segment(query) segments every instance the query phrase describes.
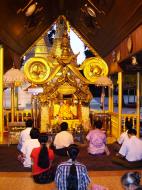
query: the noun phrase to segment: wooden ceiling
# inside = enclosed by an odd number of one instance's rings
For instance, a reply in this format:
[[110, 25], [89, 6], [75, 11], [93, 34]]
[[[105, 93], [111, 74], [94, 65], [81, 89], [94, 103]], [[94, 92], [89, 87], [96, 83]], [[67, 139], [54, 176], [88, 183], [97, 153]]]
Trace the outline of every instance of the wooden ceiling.
[[[142, 20], [142, 0], [77, 0], [5, 0], [0, 2], [0, 42], [4, 44], [5, 54], [5, 70], [11, 67], [12, 62], [13, 58], [13, 52], [21, 56], [39, 37], [60, 15], [65, 15], [67, 19], [70, 23], [95, 50], [103, 57], [107, 56], [117, 45], [137, 27], [141, 24]], [[27, 17], [25, 14], [26, 8], [36, 2], [37, 2], [36, 10], [31, 16]], [[94, 12], [91, 12], [93, 8]]]

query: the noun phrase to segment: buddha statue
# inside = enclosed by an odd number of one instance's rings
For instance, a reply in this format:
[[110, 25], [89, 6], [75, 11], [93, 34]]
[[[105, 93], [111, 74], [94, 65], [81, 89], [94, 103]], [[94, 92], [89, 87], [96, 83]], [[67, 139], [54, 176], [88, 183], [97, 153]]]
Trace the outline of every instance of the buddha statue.
[[74, 117], [74, 116], [71, 110], [69, 103], [65, 100], [64, 101], [59, 110], [59, 114], [58, 114], [60, 118], [61, 116], [61, 118], [66, 120], [67, 119], [73, 119]]

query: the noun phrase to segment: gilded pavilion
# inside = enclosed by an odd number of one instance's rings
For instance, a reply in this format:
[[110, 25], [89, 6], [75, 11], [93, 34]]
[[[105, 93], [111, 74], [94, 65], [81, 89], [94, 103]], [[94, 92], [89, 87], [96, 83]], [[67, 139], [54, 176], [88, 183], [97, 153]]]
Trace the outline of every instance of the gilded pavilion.
[[[7, 86], [7, 79], [5, 80], [6, 71], [14, 66], [17, 70], [22, 66], [23, 58], [31, 52], [30, 56], [24, 62], [24, 76], [29, 83], [29, 88], [36, 91], [33, 95], [31, 101], [32, 108], [29, 112], [34, 118], [36, 124], [42, 125], [42, 131], [47, 130], [49, 126], [54, 124], [56, 119], [75, 121], [69, 126], [75, 126], [89, 122], [90, 109], [88, 105], [93, 96], [88, 88], [89, 84], [102, 86], [102, 89], [107, 86], [108, 90], [108, 110], [105, 110], [105, 113], [109, 114], [111, 119], [111, 135], [116, 138], [120, 135], [121, 131], [125, 130], [125, 117], [133, 118], [133, 123], [138, 132], [138, 137], [140, 134], [140, 102], [141, 84], [140, 80], [141, 70], [141, 51], [142, 47], [139, 39], [141, 39], [141, 30], [139, 11], [142, 2], [138, 0], [137, 7], [133, 0], [129, 6], [127, 1], [120, 10], [125, 13], [126, 18], [123, 20], [121, 16], [118, 20], [114, 14], [118, 7], [118, 2], [111, 2], [100, 3], [87, 0], [83, 2], [79, 0], [76, 5], [76, 10], [69, 0], [68, 5], [64, 2], [58, 1], [56, 4], [54, 1], [46, 3], [45, 1], [33, 5], [32, 2], [26, 3], [21, 2], [14, 5], [9, 4], [13, 7], [13, 15], [11, 15], [12, 20], [8, 26], [1, 24], [4, 29], [0, 31], [1, 49], [1, 59], [0, 70], [1, 82], [0, 89], [1, 93], [0, 108], [0, 122], [1, 142], [3, 139], [3, 133], [10, 122], [19, 122], [24, 120], [26, 110], [21, 111], [15, 108], [16, 96], [15, 88], [23, 83], [18, 79]], [[77, 58], [78, 54], [74, 54], [70, 46], [70, 38], [69, 34], [70, 26], [92, 53], [92, 57], [86, 59], [81, 65], [77, 65]], [[131, 88], [135, 89], [135, 93], [136, 97], [135, 102], [136, 107], [135, 112], [130, 114], [123, 112], [123, 94], [124, 88], [130, 92]], [[54, 22], [57, 26], [55, 37], [52, 47], [48, 46], [44, 39], [45, 32], [49, 31]], [[3, 110], [3, 90], [8, 87], [11, 87], [11, 110]], [[114, 105], [113, 92], [116, 86], [118, 91], [118, 99], [117, 103], [118, 109], [117, 113], [114, 112]], [[2, 8], [8, 9], [8, 4], [2, 4]], [[9, 35], [5, 32], [9, 30]], [[30, 51], [34, 46], [34, 51]], [[133, 18], [133, 22], [129, 21]], [[55, 6], [58, 9], [55, 11]], [[38, 90], [41, 90], [39, 94]]]
[[[79, 135], [85, 136], [94, 120], [95, 119], [102, 119], [104, 129], [106, 132], [108, 143], [114, 142], [125, 129], [125, 121], [131, 119], [133, 126], [137, 131], [137, 136], [141, 138], [142, 130], [141, 106], [142, 82], [141, 76], [142, 70], [142, 0], [5, 0], [0, 2], [0, 144], [0, 185], [2, 190], [36, 190], [52, 190], [56, 188], [54, 182], [46, 185], [38, 185], [33, 182], [31, 176], [31, 170], [27, 171], [20, 166], [16, 158], [16, 145], [10, 145], [17, 143], [21, 130], [25, 128], [25, 121], [31, 117], [34, 121], [34, 127], [39, 127], [41, 132], [46, 132], [53, 137], [58, 131], [58, 127], [60, 122], [64, 121], [68, 122], [70, 132], [78, 131]], [[106, 187], [110, 190], [122, 190], [121, 181], [121, 176], [129, 170], [112, 164], [109, 155], [106, 160], [98, 156], [98, 160], [87, 153], [86, 141], [78, 141], [82, 154], [78, 161], [82, 161], [90, 167], [88, 172], [92, 182]], [[81, 64], [77, 65], [77, 58], [80, 53], [73, 53], [70, 42], [70, 30], [72, 30], [84, 44], [87, 50], [85, 59]], [[90, 101], [96, 98], [96, 92], [101, 94], [101, 109], [90, 109]], [[22, 106], [26, 93], [29, 97], [27, 107]], [[108, 108], [104, 110], [105, 94], [108, 98]], [[9, 107], [5, 106], [10, 98]], [[51, 30], [54, 34], [54, 40], [51, 36]], [[127, 103], [123, 100], [127, 94]], [[18, 101], [21, 97], [21, 105], [19, 106]], [[141, 167], [135, 169], [141, 172]], [[131, 95], [133, 95], [133, 103], [131, 100]], [[6, 97], [6, 91], [10, 92]], [[130, 108], [133, 108], [133, 112], [130, 112]], [[96, 163], [102, 163], [101, 167]], [[113, 98], [117, 95], [117, 99]], [[57, 158], [60, 163], [61, 160]]]

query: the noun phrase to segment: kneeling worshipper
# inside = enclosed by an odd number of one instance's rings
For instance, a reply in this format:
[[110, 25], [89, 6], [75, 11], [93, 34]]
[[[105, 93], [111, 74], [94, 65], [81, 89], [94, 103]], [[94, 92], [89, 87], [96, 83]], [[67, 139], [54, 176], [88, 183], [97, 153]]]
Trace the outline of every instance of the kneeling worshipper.
[[112, 147], [114, 151], [118, 152], [120, 150], [121, 146], [125, 140], [127, 140], [129, 138], [128, 135], [128, 130], [131, 129], [132, 129], [133, 125], [131, 121], [127, 120], [129, 121], [125, 120], [128, 122], [125, 122], [126, 131], [121, 134], [117, 141], [112, 144]]
[[55, 182], [58, 190], [87, 190], [88, 184], [89, 186], [90, 181], [86, 167], [86, 166], [81, 163], [76, 161], [77, 155], [78, 157], [79, 150], [78, 146], [74, 144], [69, 146], [67, 152], [68, 152], [69, 160], [58, 165], [55, 176]]
[[125, 140], [120, 149], [119, 153], [116, 154], [116, 156], [112, 157], [112, 162], [122, 165], [126, 167], [131, 168], [142, 167], [142, 141], [138, 138], [136, 136], [137, 133], [135, 129], [129, 129], [128, 132], [128, 137], [130, 137], [126, 140]]
[[34, 148], [31, 154], [31, 158], [33, 163], [32, 168], [32, 175], [35, 182], [40, 184], [44, 184], [49, 183], [53, 181], [55, 176], [55, 168], [54, 168], [52, 163], [54, 159], [54, 151], [47, 147], [48, 138], [47, 134], [43, 134], [41, 133], [38, 138], [40, 145], [40, 147], [36, 148]]
[[86, 138], [89, 142], [88, 153], [92, 155], [96, 155], [106, 153], [106, 155], [109, 155], [110, 153], [106, 144], [106, 136], [105, 132], [101, 130], [102, 126], [102, 122], [99, 120], [98, 120], [94, 122], [93, 129], [91, 130], [90, 131], [86, 137]]
[[22, 130], [20, 134], [19, 142], [17, 146], [17, 148], [21, 153], [21, 149], [23, 145], [26, 140], [30, 139], [30, 132], [33, 126], [33, 120], [32, 119], [28, 119], [26, 122], [26, 129]]
[[30, 132], [30, 135], [31, 139], [25, 141], [23, 145], [21, 150], [22, 154], [21, 158], [18, 157], [22, 163], [24, 167], [28, 167], [31, 168], [31, 158], [30, 156], [33, 149], [37, 147], [40, 147], [40, 144], [38, 140], [39, 134], [39, 130], [36, 128], [32, 128]]
[[68, 123], [66, 122], [62, 122], [60, 126], [61, 130], [61, 132], [57, 133], [57, 135], [55, 137], [53, 144], [55, 147], [55, 154], [63, 156], [67, 156], [67, 148], [69, 145], [74, 143], [73, 137], [71, 133], [67, 131], [68, 129]]

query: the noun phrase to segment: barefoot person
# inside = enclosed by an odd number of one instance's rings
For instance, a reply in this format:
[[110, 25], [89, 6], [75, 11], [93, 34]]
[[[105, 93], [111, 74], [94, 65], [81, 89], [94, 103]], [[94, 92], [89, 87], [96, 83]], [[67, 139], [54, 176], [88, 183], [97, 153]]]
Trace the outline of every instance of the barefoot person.
[[108, 155], [110, 154], [106, 144], [106, 133], [105, 135], [104, 131], [101, 130], [102, 126], [102, 123], [99, 119], [97, 122], [96, 120], [93, 126], [93, 129], [91, 130], [90, 131], [86, 137], [86, 138], [88, 141], [89, 142], [88, 153], [92, 155], [96, 155], [106, 153]]
[[46, 134], [40, 134], [39, 138], [38, 138], [40, 145], [40, 147], [36, 148], [34, 148], [31, 154], [31, 158], [33, 162], [32, 171], [33, 178], [36, 183], [38, 183], [43, 184], [52, 182], [54, 179], [54, 177], [55, 173], [53, 168], [52, 167], [52, 162], [54, 159], [54, 155], [53, 150], [52, 150], [47, 147], [48, 137]]
[[60, 164], [57, 168], [55, 178], [55, 182], [58, 189], [59, 190], [87, 190], [88, 185], [90, 182], [90, 180], [88, 176], [87, 170], [85, 165], [81, 164], [81, 163], [76, 161], [77, 155], [78, 157], [79, 150], [77, 146], [78, 145], [73, 144], [68, 147], [68, 151], [69, 160]]
[[66, 156], [67, 156], [67, 148], [69, 145], [74, 143], [73, 137], [71, 133], [67, 131], [68, 129], [68, 123], [66, 122], [62, 122], [60, 126], [61, 130], [62, 131], [56, 134], [58, 135], [56, 135], [53, 143], [55, 147], [55, 153], [59, 155]]

